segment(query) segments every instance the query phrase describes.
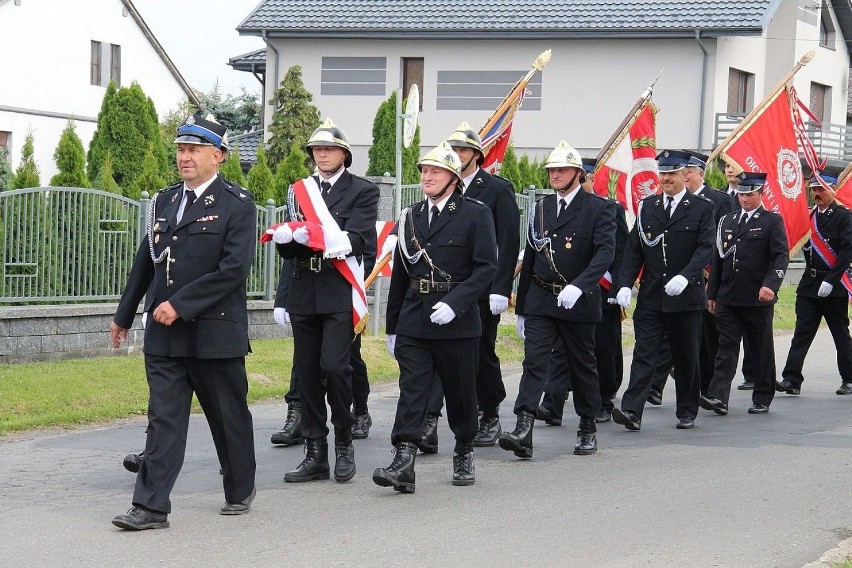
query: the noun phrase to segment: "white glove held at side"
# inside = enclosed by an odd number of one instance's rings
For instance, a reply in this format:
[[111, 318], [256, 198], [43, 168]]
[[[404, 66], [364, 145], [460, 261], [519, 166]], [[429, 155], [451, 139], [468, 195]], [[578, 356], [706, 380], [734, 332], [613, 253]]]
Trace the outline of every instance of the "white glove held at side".
[[666, 293], [671, 296], [678, 296], [684, 291], [687, 286], [688, 282], [686, 278], [681, 275], [677, 275], [670, 280], [666, 285], [664, 289]]
[[519, 315], [517, 318], [517, 322], [516, 326], [517, 332], [520, 338], [525, 339], [525, 316]]
[[293, 233], [289, 226], [284, 224], [275, 229], [272, 237], [274, 242], [278, 244], [287, 244], [293, 240]]
[[502, 313], [508, 309], [509, 299], [504, 296], [496, 294], [489, 294], [489, 302], [490, 310], [493, 315], [498, 315]]
[[386, 345], [388, 353], [395, 359], [395, 350], [396, 334], [390, 334], [386, 336]]
[[625, 309], [629, 309], [631, 304], [632, 296], [632, 292], [630, 288], [626, 287], [622, 287], [618, 292], [616, 297], [616, 301], [618, 305]]
[[832, 291], [834, 286], [827, 282], [823, 281], [820, 286], [818, 292], [818, 297], [827, 297]]
[[438, 302], [433, 307], [433, 312], [430, 317], [430, 321], [438, 325], [444, 325], [451, 322], [457, 316], [450, 306], [442, 302]]
[[281, 307], [275, 307], [273, 315], [274, 315], [274, 319], [279, 326], [286, 329], [286, 325], [290, 323], [290, 317], [288, 313], [285, 308]]
[[582, 292], [578, 287], [569, 284], [558, 294], [557, 301], [558, 305], [564, 308], [569, 309], [573, 308], [573, 307], [582, 294]]
[[392, 234], [388, 235], [384, 243], [383, 243], [379, 258], [382, 258], [389, 253], [392, 254], [397, 246], [398, 242], [398, 236]]

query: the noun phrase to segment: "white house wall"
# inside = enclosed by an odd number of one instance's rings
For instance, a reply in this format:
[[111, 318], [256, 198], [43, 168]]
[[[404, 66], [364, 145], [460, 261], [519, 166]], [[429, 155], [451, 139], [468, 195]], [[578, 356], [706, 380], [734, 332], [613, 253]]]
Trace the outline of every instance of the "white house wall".
[[[95, 129], [95, 122], [106, 87], [90, 86], [91, 40], [121, 45], [121, 85], [128, 86], [135, 80], [154, 102], [158, 114], [162, 115], [175, 108], [186, 96], [183, 90], [130, 15], [124, 15], [124, 7], [120, 0], [88, 0], [77, 2], [62, 0], [22, 0], [19, 7], [12, 0], [0, 1], [0, 51], [6, 55], [0, 68], [0, 109], [11, 107], [36, 111], [32, 114], [0, 111], [0, 131], [12, 131], [10, 151], [13, 167], [17, 167], [26, 132], [31, 128], [34, 134], [35, 158], [41, 170], [43, 183], [47, 183], [56, 170], [52, 156], [69, 116], [75, 117], [78, 132], [86, 149]], [[42, 113], [59, 114], [59, 119], [38, 116]]]
[[[541, 111], [520, 111], [513, 128], [513, 141], [519, 151], [542, 158], [563, 138], [589, 157], [596, 154], [649, 84], [664, 69], [654, 91], [654, 101], [661, 109], [658, 118], [658, 143], [660, 147], [693, 148], [697, 142], [699, 97], [701, 81], [701, 50], [692, 39], [648, 41], [627, 40], [515, 41], [501, 46], [493, 41], [467, 41], [275, 40], [274, 44], [280, 55], [278, 82], [291, 65], [302, 65], [304, 83], [324, 117], [328, 115], [346, 131], [353, 146], [354, 171], [363, 171], [367, 164], [367, 151], [372, 142], [372, 124], [377, 108], [401, 82], [401, 57], [424, 57], [423, 109], [420, 114], [421, 146], [424, 152], [449, 135], [463, 119], [479, 128], [487, 119], [492, 111], [436, 111], [437, 72], [447, 70], [527, 70], [538, 54], [548, 48], [552, 49], [553, 57], [543, 74]], [[384, 96], [321, 96], [321, 75], [322, 56], [367, 56], [387, 58], [386, 92]], [[265, 98], [269, 100], [275, 87], [274, 52], [267, 49], [267, 60], [270, 67]], [[271, 122], [271, 107], [266, 107], [266, 125]]]

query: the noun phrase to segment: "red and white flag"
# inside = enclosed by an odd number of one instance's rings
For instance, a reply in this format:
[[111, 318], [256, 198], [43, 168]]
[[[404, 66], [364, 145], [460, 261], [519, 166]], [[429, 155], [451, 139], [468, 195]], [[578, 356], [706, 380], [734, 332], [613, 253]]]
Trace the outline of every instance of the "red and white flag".
[[838, 180], [836, 195], [837, 200], [839, 201], [848, 208], [852, 208], [852, 163], [841, 174]]
[[[377, 244], [376, 261], [380, 260], [381, 253], [385, 241], [392, 231], [395, 225], [395, 221], [377, 221], [376, 225], [377, 239]], [[383, 268], [380, 275], [390, 277], [392, 273], [393, 258], [391, 255], [391, 260]]]
[[767, 182], [763, 194], [763, 206], [782, 215], [788, 238], [788, 247], [791, 251], [799, 248], [807, 238], [810, 227], [804, 177], [799, 156], [799, 133], [794, 124], [794, 100], [790, 98], [789, 87], [781, 90], [769, 100], [760, 112], [721, 151], [726, 160], [747, 171], [758, 171], [767, 173]]
[[628, 223], [632, 226], [641, 199], [660, 192], [659, 177], [656, 159], [655, 107], [646, 96], [644, 101], [634, 113], [610, 147], [601, 152], [601, 159], [596, 168], [594, 182], [594, 190], [596, 194], [618, 200], [626, 210]]

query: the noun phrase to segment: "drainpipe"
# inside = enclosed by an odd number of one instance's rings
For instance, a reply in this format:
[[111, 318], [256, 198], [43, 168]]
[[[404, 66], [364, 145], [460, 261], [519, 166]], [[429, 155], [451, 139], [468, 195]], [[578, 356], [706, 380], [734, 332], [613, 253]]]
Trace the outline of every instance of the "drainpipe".
[[[279, 51], [275, 48], [274, 44], [269, 41], [267, 29], [262, 31], [262, 38], [267, 46], [274, 52], [273, 77], [273, 89], [278, 88], [279, 82], [279, 68], [280, 56]], [[264, 92], [263, 96], [265, 99], [265, 84], [263, 87]], [[268, 62], [266, 67], [268, 75]]]
[[696, 147], [699, 151], [702, 149], [703, 131], [703, 123], [705, 111], [706, 97], [705, 93], [707, 82], [707, 70], [709, 54], [707, 50], [701, 42], [700, 34], [700, 30], [695, 30], [695, 39], [703, 54], [700, 99], [698, 134], [698, 141]]

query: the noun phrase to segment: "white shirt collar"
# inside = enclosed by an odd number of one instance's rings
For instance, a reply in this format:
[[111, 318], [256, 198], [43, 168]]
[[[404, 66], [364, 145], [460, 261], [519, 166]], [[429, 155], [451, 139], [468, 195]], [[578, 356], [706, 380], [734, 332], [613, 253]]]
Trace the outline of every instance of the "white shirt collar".
[[218, 170], [210, 179], [201, 184], [197, 187], [193, 189], [187, 187], [185, 181], [183, 187], [185, 193], [186, 190], [190, 190], [194, 192], [197, 198], [201, 196], [205, 190], [209, 187], [218, 176]]
[[[685, 196], [688, 190], [684, 187], [679, 193], [671, 197], [673, 198], [672, 205], [672, 209], [676, 208]], [[664, 197], [670, 197], [666, 194], [664, 194]], [[664, 201], [664, 208], [665, 206], [665, 199]]]
[[346, 168], [342, 166], [334, 175], [327, 179], [323, 178], [322, 175], [318, 175], [320, 181], [320, 185], [323, 181], [327, 181], [331, 184], [332, 188], [338, 180], [339, 180]]
[[434, 202], [428, 198], [426, 200], [428, 208], [431, 214], [431, 206], [437, 206], [439, 213], [442, 212], [446, 204], [449, 199], [453, 195], [454, 191], [448, 191], [438, 202]]
[[563, 197], [557, 193], [557, 200], [564, 201], [566, 205], [566, 209], [571, 203], [579, 191], [582, 191], [582, 188], [579, 184], [575, 189]]
[[462, 184], [463, 188], [462, 193], [464, 194], [478, 173], [480, 169], [478, 166], [473, 172], [473, 173], [466, 177], [462, 179]]

